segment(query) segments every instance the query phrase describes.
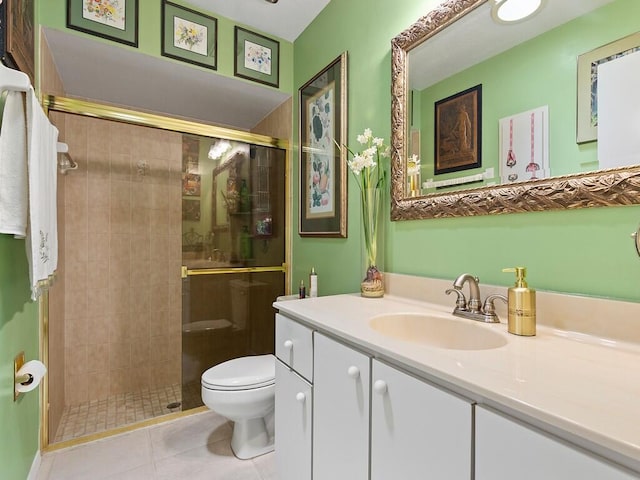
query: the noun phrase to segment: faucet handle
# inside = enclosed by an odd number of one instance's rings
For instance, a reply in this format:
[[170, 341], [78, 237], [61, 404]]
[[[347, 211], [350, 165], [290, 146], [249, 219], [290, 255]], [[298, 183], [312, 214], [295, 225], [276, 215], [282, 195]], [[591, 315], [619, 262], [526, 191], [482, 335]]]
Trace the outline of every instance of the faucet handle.
[[504, 295], [498, 294], [494, 294], [486, 297], [483, 306], [482, 310], [484, 314], [484, 321], [488, 323], [499, 323], [500, 321], [495, 311], [495, 307], [494, 302], [497, 299], [504, 301], [505, 303], [509, 303], [507, 299]]
[[464, 294], [461, 290], [460, 290], [456, 288], [452, 289], [448, 289], [444, 292], [448, 295], [452, 293], [456, 293], [457, 294], [456, 305], [456, 310], [460, 310], [465, 311], [467, 310], [467, 305], [466, 298]]

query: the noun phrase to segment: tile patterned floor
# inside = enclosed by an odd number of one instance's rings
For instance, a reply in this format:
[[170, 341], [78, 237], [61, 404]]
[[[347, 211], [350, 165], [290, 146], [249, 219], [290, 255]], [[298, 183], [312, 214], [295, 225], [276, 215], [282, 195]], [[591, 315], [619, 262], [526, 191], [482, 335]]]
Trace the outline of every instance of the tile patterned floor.
[[275, 480], [275, 461], [273, 452], [250, 460], [240, 460], [233, 456], [230, 447], [231, 423], [214, 412], [205, 411], [171, 421], [77, 446], [45, 453], [36, 480], [174, 480], [178, 479], [201, 480]]
[[181, 384], [176, 384], [151, 390], [147, 389], [135, 392], [110, 396], [106, 399], [93, 401], [82, 404], [65, 407], [61, 420], [54, 438], [54, 442], [64, 441], [122, 426], [173, 412], [180, 411], [180, 407], [171, 410], [166, 407], [169, 403], [181, 401]]

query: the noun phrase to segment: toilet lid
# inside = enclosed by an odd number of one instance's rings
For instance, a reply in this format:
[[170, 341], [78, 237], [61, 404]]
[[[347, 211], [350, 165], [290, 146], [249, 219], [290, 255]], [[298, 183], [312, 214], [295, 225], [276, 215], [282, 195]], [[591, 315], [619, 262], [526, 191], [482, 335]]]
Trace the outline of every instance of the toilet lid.
[[275, 380], [275, 357], [269, 354], [268, 355], [250, 356], [233, 359], [210, 368], [204, 372], [201, 379], [203, 387], [221, 390], [240, 390], [257, 388], [273, 384]]

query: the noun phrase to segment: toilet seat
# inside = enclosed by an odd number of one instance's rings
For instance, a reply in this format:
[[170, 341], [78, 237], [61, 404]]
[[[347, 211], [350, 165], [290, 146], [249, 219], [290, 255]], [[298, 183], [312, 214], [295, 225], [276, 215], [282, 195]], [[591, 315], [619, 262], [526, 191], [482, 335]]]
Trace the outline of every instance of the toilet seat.
[[230, 360], [210, 368], [203, 373], [201, 379], [201, 384], [203, 388], [215, 390], [228, 390], [233, 391], [255, 389], [275, 384], [275, 356], [268, 354], [264, 355], [243, 357]]

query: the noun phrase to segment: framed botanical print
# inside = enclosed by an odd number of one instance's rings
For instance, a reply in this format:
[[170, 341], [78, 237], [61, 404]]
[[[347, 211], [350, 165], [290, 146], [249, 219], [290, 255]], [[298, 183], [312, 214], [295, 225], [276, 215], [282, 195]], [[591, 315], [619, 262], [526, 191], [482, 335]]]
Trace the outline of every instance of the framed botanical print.
[[235, 28], [234, 49], [235, 53], [234, 62], [234, 75], [238, 77], [269, 85], [278, 88], [279, 84], [279, 42], [264, 36], [237, 26]]
[[307, 236], [347, 237], [347, 204], [346, 151], [337, 146], [346, 143], [347, 127], [347, 56], [346, 51], [337, 58], [299, 89], [299, 161], [299, 235]]
[[640, 32], [638, 32], [600, 47], [579, 56], [577, 62], [577, 122], [576, 143], [584, 143], [597, 140], [598, 111], [597, 104], [598, 66], [602, 64], [634, 52], [640, 51]]
[[162, 31], [161, 35], [162, 49], [160, 53], [164, 56], [215, 70], [217, 69], [217, 19], [188, 8], [178, 5], [168, 1], [164, 1], [162, 7]]
[[481, 166], [481, 116], [482, 86], [478, 85], [441, 100], [435, 103], [435, 136], [434, 175], [476, 168]]
[[138, 0], [67, 0], [67, 27], [79, 31], [135, 47], [138, 45]]

